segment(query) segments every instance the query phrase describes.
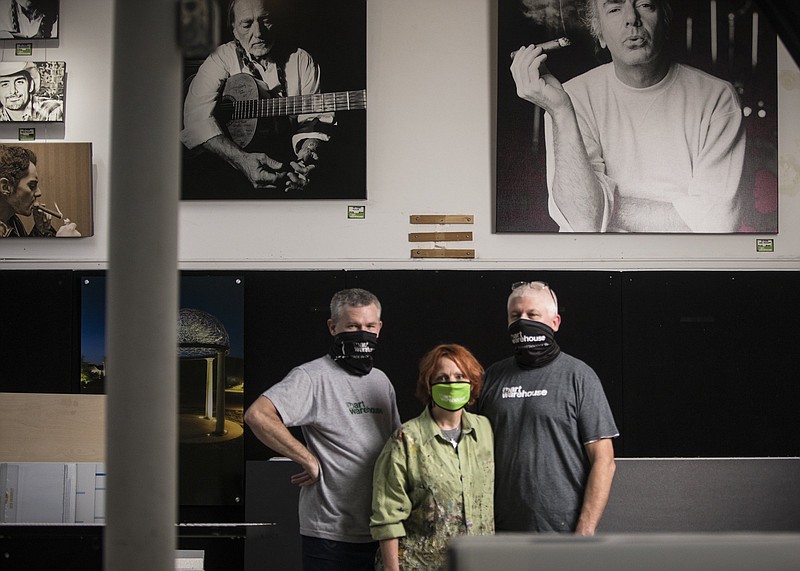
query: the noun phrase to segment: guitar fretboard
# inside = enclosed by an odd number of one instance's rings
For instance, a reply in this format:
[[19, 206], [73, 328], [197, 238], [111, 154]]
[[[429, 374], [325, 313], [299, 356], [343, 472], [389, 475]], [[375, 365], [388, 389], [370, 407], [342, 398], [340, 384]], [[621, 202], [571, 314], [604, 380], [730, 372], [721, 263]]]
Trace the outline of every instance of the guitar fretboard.
[[366, 109], [366, 90], [357, 90], [286, 97], [236, 101], [233, 105], [232, 119], [242, 119], [320, 113], [338, 111]]

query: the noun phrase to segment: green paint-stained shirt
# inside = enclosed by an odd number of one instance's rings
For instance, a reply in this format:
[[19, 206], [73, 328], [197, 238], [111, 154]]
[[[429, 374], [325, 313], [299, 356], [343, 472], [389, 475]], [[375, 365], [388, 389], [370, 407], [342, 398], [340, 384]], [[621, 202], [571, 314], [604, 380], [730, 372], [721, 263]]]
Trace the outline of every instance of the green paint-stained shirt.
[[[462, 435], [456, 448], [446, 440], [427, 407], [420, 416], [403, 424], [389, 439], [376, 462], [374, 470], [372, 512], [370, 527], [373, 538], [377, 540], [399, 538], [400, 570], [426, 570], [445, 569], [446, 548], [449, 538], [459, 535], [485, 535], [494, 533], [493, 497], [494, 487], [493, 435], [488, 418], [463, 411], [462, 417]], [[380, 554], [375, 568], [381, 569]]]

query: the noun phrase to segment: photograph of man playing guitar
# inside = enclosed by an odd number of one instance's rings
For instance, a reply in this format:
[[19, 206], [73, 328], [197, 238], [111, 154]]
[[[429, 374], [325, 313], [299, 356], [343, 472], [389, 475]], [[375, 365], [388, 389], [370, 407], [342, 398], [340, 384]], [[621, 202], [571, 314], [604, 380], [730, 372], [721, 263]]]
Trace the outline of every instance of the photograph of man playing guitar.
[[244, 186], [242, 177], [247, 180], [249, 194], [231, 193], [230, 197], [263, 197], [267, 198], [304, 197], [296, 191], [304, 191], [313, 186], [317, 169], [324, 164], [329, 155], [327, 147], [337, 136], [337, 111], [366, 109], [366, 91], [362, 90], [325, 93], [321, 91], [322, 68], [305, 49], [296, 46], [297, 40], [288, 36], [286, 12], [293, 3], [283, 0], [230, 0], [227, 18], [234, 38], [221, 45], [204, 60], [190, 80], [184, 103], [184, 127], [179, 137], [185, 147], [184, 178], [192, 181], [189, 189], [184, 183], [184, 197], [210, 179], [204, 174], [193, 178], [187, 169], [199, 169], [196, 175], [209, 168], [225, 168], [220, 159], [235, 171], [226, 174], [229, 185], [214, 183], [220, 198], [228, 197], [224, 186]]

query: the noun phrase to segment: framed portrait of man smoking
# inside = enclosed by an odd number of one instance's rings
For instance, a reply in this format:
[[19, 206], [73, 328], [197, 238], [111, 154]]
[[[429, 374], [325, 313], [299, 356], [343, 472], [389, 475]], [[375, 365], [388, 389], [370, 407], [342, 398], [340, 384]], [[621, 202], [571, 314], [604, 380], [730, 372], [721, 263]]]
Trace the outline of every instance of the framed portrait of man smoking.
[[92, 144], [87, 142], [48, 143], [10, 142], [0, 144], [0, 238], [30, 237], [35, 238], [68, 238], [93, 236], [92, 179]]
[[182, 198], [186, 200], [225, 199], [366, 199], [366, 0], [217, 0], [220, 15], [221, 44], [205, 57], [184, 60], [183, 124], [179, 136], [183, 150]]
[[777, 66], [776, 32], [754, 2], [745, 0], [611, 0], [498, 0], [498, 19], [495, 232], [671, 233], [726, 234], [754, 232], [778, 233]]

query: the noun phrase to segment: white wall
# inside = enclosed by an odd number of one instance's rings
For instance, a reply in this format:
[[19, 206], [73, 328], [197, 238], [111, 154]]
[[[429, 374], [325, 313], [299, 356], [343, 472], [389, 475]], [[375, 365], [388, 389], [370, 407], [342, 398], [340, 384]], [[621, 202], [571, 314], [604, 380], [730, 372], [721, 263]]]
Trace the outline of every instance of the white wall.
[[[101, 0], [67, 0], [60, 3], [59, 40], [33, 41], [33, 57], [15, 57], [16, 40], [0, 40], [3, 60], [66, 61], [65, 123], [61, 124], [51, 123], [30, 124], [36, 129], [37, 142], [91, 142], [93, 147], [93, 159], [95, 234], [90, 238], [64, 240], [40, 239], [5, 240], [0, 243], [0, 257], [3, 269], [21, 267], [32, 269], [39, 268], [101, 267], [107, 258], [110, 137], [113, 2]], [[0, 142], [12, 143], [18, 139], [18, 129], [28, 124], [0, 124]], [[45, 191], [48, 184], [57, 186], [57, 181], [42, 181]]]
[[[603, 269], [800, 269], [800, 133], [791, 127], [800, 121], [800, 71], [781, 44], [778, 51], [780, 132], [779, 137], [779, 235], [667, 235], [493, 234], [495, 75], [509, 70], [495, 68], [496, 0], [368, 0], [368, 199], [364, 201], [188, 201], [180, 204], [180, 266], [185, 269], [447, 268], [460, 269], [524, 268]], [[60, 137], [58, 132], [48, 140], [91, 141], [94, 146], [95, 200], [95, 237], [77, 240], [23, 240], [0, 243], [0, 257], [4, 268], [105, 268], [107, 262], [109, 166], [112, 15], [110, 3], [93, 0], [62, 1], [62, 37], [56, 45], [36, 46], [33, 59], [67, 61], [67, 121]], [[410, 245], [409, 231], [472, 230], [475, 241], [449, 245], [476, 249], [475, 260], [410, 260]], [[411, 226], [410, 214], [474, 214], [473, 226]], [[366, 220], [347, 220], [347, 205], [365, 204]], [[756, 238], [774, 237], [775, 253], [756, 253]], [[15, 59], [13, 41], [1, 45], [5, 60]], [[0, 130], [3, 140], [15, 139], [18, 125]], [[158, 174], [143, 173], [142, 184]], [[132, 109], [130, 113], [146, 113], [147, 109]], [[41, 141], [45, 130], [36, 128]]]

